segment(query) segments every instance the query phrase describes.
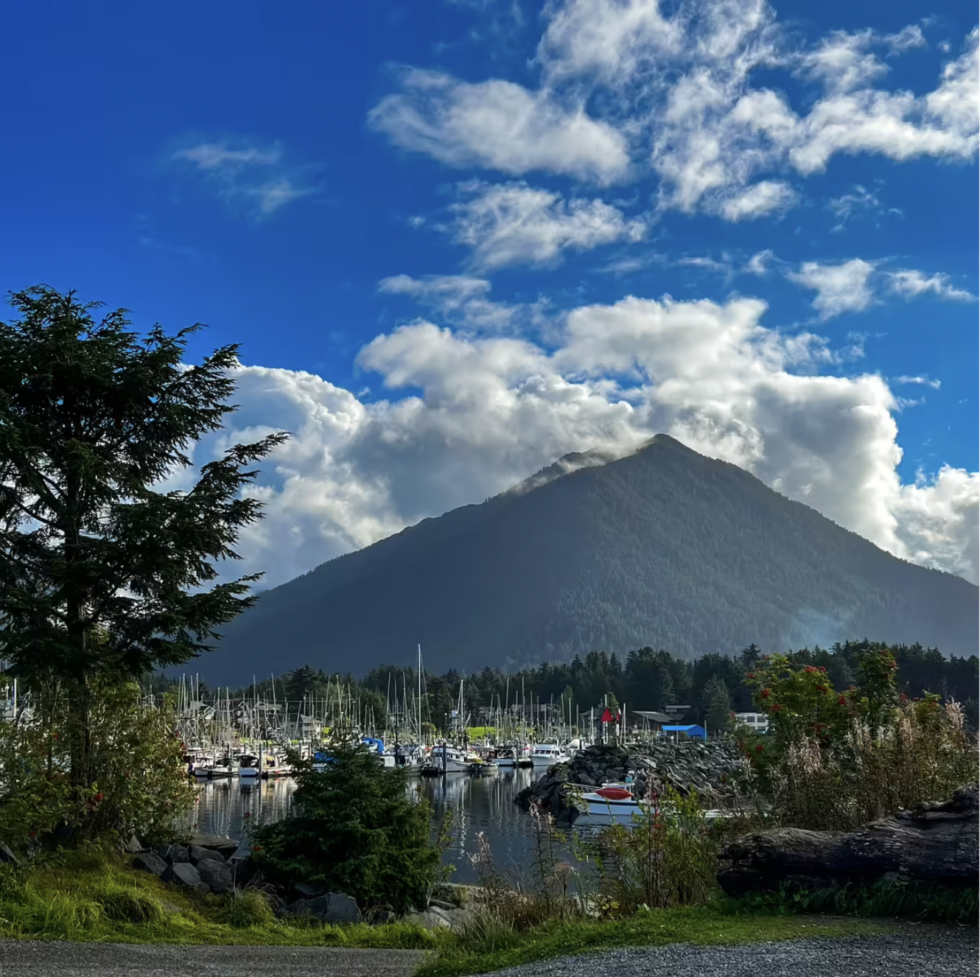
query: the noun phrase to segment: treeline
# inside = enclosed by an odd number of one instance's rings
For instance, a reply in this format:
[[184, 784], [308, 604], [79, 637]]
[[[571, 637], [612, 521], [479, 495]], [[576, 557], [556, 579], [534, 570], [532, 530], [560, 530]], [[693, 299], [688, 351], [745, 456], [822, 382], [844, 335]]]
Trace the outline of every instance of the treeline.
[[[646, 646], [622, 657], [597, 651], [562, 662], [553, 662], [513, 672], [487, 667], [473, 674], [452, 670], [440, 675], [423, 673], [423, 718], [441, 728], [451, 711], [458, 708], [461, 684], [464, 710], [473, 725], [481, 725], [488, 707], [523, 706], [526, 715], [542, 718], [546, 706], [557, 716], [576, 717], [602, 705], [625, 705], [631, 710], [663, 710], [670, 705], [687, 705], [686, 719], [719, 727], [731, 712], [753, 711], [750, 689], [744, 684], [746, 672], [762, 657], [759, 648], [752, 644], [735, 655], [708, 654], [692, 662]], [[978, 728], [978, 656], [946, 658], [938, 649], [915, 645], [892, 645], [864, 640], [836, 643], [830, 648], [805, 648], [789, 653], [794, 664], [824, 666], [836, 689], [845, 689], [856, 682], [857, 658], [869, 648], [890, 647], [898, 664], [898, 689], [912, 699], [931, 691], [962, 704], [971, 728]], [[308, 665], [287, 674], [229, 692], [233, 697], [272, 696], [289, 703], [320, 702], [337, 696], [342, 688], [352, 699], [359, 715], [372, 714], [381, 724], [389, 706], [413, 696], [419, 684], [416, 670], [398, 665], [374, 667], [366, 676], [329, 675]], [[150, 683], [153, 691], [163, 691], [174, 684], [159, 675]], [[211, 698], [205, 687], [201, 697]]]

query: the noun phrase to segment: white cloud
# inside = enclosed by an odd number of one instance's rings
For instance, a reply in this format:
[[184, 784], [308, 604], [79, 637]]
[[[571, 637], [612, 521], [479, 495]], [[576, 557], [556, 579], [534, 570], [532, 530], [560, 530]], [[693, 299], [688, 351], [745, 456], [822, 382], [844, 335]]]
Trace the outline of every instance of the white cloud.
[[[623, 454], [657, 431], [672, 434], [696, 450], [743, 466], [789, 497], [799, 499], [896, 554], [977, 579], [977, 509], [980, 475], [948, 467], [908, 485], [900, 482], [897, 416], [902, 404], [879, 375], [826, 375], [837, 354], [815, 335], [785, 335], [761, 324], [766, 305], [757, 299], [733, 299], [724, 304], [628, 298], [614, 304], [574, 309], [548, 348], [514, 338], [462, 336], [428, 322], [417, 322], [378, 337], [360, 352], [360, 367], [379, 374], [392, 399], [370, 404], [314, 375], [257, 367], [240, 369], [236, 437], [284, 427], [295, 435], [278, 453], [256, 492], [268, 502], [268, 517], [243, 537], [244, 570], [268, 569], [268, 584], [281, 582], [331, 557], [376, 540], [422, 518], [484, 498], [517, 483], [569, 451], [601, 448]], [[198, 462], [216, 448], [213, 442], [198, 447]], [[407, 387], [421, 392], [394, 396]]]
[[743, 273], [764, 276], [771, 272], [770, 263], [775, 259], [775, 255], [771, 249], [765, 249], [752, 256], [743, 268]]
[[817, 294], [812, 304], [823, 320], [848, 312], [858, 312], [869, 308], [875, 299], [868, 283], [869, 278], [874, 270], [874, 265], [861, 259], [854, 259], [843, 263], [834, 265], [815, 262], [804, 262], [797, 271], [787, 272], [787, 277], [806, 288], [814, 290]]
[[403, 75], [401, 93], [385, 97], [369, 114], [369, 125], [389, 136], [400, 148], [427, 153], [453, 167], [477, 166], [516, 175], [539, 169], [593, 180], [605, 184], [624, 177], [629, 163], [625, 137], [611, 126], [588, 117], [581, 105], [563, 104], [546, 92], [532, 93], [518, 85], [498, 79], [471, 85], [436, 72], [411, 70]]
[[752, 220], [775, 213], [785, 212], [796, 204], [797, 194], [788, 184], [778, 181], [762, 181], [727, 199], [720, 206], [720, 213], [728, 221]]
[[398, 275], [383, 279], [378, 286], [381, 293], [405, 295], [434, 310], [446, 321], [464, 324], [467, 328], [500, 331], [517, 324], [524, 324], [530, 314], [531, 319], [541, 308], [540, 304], [529, 309], [491, 301], [488, 297], [492, 284], [486, 279], [458, 275], [434, 276], [418, 279], [405, 275]]
[[492, 269], [514, 264], [549, 264], [560, 260], [561, 252], [567, 248], [582, 251], [623, 240], [636, 242], [646, 234], [646, 226], [642, 221], [626, 219], [620, 210], [600, 200], [573, 199], [565, 202], [558, 194], [519, 183], [492, 185], [475, 182], [461, 188], [468, 199], [453, 206], [455, 218], [452, 228], [456, 241], [472, 248], [474, 265], [481, 269]]
[[[765, 0], [682, 0], [668, 10], [655, 0], [551, 0], [544, 10], [545, 25], [533, 66], [540, 72], [536, 89], [498, 78], [474, 84], [432, 72], [412, 70], [404, 75], [400, 91], [384, 99], [371, 113], [371, 122], [404, 148], [425, 152], [453, 166], [485, 166], [514, 176], [538, 169], [606, 184], [615, 180], [644, 179], [651, 170], [659, 180], [657, 199], [661, 208], [714, 213], [730, 221], [783, 212], [799, 200], [784, 178], [789, 169], [805, 177], [823, 171], [834, 154], [874, 153], [899, 161], [921, 156], [964, 161], [974, 158], [978, 147], [977, 31], [968, 36], [964, 52], [944, 67], [937, 88], [921, 96], [888, 87], [890, 69], [883, 56], [897, 56], [925, 43], [920, 27], [912, 24], [893, 34], [835, 32], [803, 47], [779, 27]], [[778, 90], [752, 85], [758, 68], [793, 73], [808, 86], [796, 107]]]
[[932, 294], [941, 298], [958, 301], [976, 301], [976, 297], [968, 291], [957, 288], [951, 284], [947, 275], [939, 273], [928, 276], [917, 270], [900, 270], [886, 273], [890, 291], [906, 299], [911, 299], [924, 294]]
[[319, 192], [314, 186], [304, 184], [300, 177], [300, 168], [284, 163], [282, 149], [277, 145], [267, 149], [245, 145], [233, 147], [223, 143], [204, 143], [173, 153], [171, 157], [175, 161], [193, 164], [215, 189], [219, 197], [231, 208], [257, 220], [267, 218], [291, 202]]
[[941, 386], [941, 381], [930, 378], [926, 376], [913, 376], [903, 375], [892, 378], [892, 382], [898, 384], [904, 384], [923, 385], [928, 386], [934, 389], [939, 389]]

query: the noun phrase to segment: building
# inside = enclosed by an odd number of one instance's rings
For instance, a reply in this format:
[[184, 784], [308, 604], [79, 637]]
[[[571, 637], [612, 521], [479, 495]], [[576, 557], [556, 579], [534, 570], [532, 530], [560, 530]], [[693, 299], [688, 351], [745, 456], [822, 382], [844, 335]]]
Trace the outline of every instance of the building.
[[670, 724], [672, 721], [671, 717], [665, 713], [656, 711], [634, 710], [630, 710], [628, 719], [633, 727], [643, 730], [649, 730], [660, 732], [664, 726]]
[[768, 729], [768, 719], [766, 715], [762, 713], [743, 712], [745, 713], [735, 713], [734, 718], [737, 724], [748, 726], [752, 731], [765, 733]]

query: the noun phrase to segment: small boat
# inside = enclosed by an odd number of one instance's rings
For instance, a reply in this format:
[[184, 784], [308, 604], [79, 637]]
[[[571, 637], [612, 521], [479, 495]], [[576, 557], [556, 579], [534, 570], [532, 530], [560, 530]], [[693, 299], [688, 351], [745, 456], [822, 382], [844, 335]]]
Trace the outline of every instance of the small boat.
[[243, 753], [238, 756], [238, 775], [241, 780], [258, 780], [261, 776], [263, 772], [259, 762], [259, 757], [255, 755], [247, 753]]
[[538, 744], [533, 747], [530, 754], [531, 765], [535, 768], [547, 768], [559, 763], [569, 763], [571, 758], [561, 750], [560, 746], [554, 745]]
[[495, 766], [499, 768], [515, 768], [517, 765], [517, 760], [516, 751], [512, 748], [499, 748], [490, 762]]
[[468, 772], [472, 761], [468, 760], [467, 754], [453, 747], [444, 744], [433, 747], [430, 753], [429, 766], [441, 773]]

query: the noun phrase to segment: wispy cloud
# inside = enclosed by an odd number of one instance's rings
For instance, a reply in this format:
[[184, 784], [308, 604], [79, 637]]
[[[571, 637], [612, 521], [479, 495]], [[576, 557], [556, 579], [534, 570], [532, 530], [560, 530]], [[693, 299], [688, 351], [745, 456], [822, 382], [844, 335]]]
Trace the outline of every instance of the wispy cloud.
[[850, 192], [829, 200], [825, 206], [829, 209], [839, 221], [832, 229], [832, 232], [842, 232], [851, 219], [864, 215], [872, 215], [876, 217], [891, 215], [903, 217], [902, 211], [897, 208], [884, 206], [876, 194], [862, 185], [856, 183]]
[[175, 245], [147, 235], [139, 235], [137, 239], [138, 246], [190, 259], [196, 261], [203, 261], [206, 256], [196, 248], [188, 246]]
[[282, 148], [277, 144], [266, 148], [244, 144], [231, 145], [227, 142], [206, 142], [174, 152], [171, 159], [179, 163], [190, 166], [206, 180], [230, 209], [251, 219], [260, 221], [271, 216], [295, 200], [317, 194], [319, 189], [305, 181], [310, 167], [290, 164], [285, 160]]
[[956, 301], [976, 301], [977, 297], [967, 290], [959, 289], [952, 285], [947, 274], [938, 273], [927, 277], [922, 271], [905, 269], [886, 273], [889, 291], [909, 300], [925, 294], [932, 294], [940, 298]]
[[927, 376], [916, 376], [903, 375], [892, 378], [891, 382], [897, 384], [923, 385], [936, 389], [940, 389], [941, 385], [941, 381], [936, 379], [932, 379]]

